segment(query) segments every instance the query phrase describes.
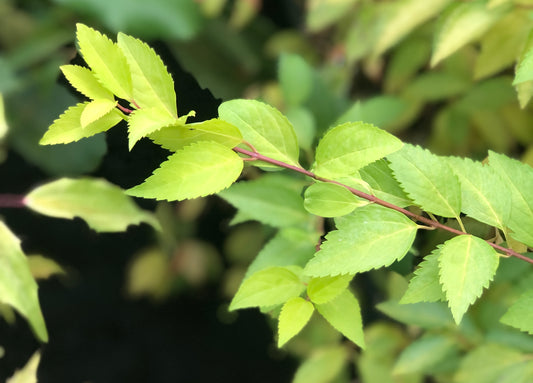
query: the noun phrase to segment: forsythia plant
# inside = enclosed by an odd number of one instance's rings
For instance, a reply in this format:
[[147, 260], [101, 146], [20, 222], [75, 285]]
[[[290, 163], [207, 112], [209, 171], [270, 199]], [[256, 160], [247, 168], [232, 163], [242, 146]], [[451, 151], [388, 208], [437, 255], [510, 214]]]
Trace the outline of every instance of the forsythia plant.
[[[178, 116], [173, 79], [158, 56], [147, 44], [119, 32], [116, 43], [89, 27], [78, 23], [77, 36], [80, 51], [88, 67], [65, 65], [60, 68], [68, 81], [89, 100], [71, 107], [54, 122], [41, 140], [42, 145], [65, 144], [106, 131], [124, 119], [127, 123], [130, 149], [144, 136], [173, 153], [142, 183], [124, 192], [130, 196], [173, 201], [217, 194], [238, 209], [233, 223], [256, 220], [276, 228], [277, 232], [251, 264], [229, 307], [233, 310], [257, 307], [278, 319], [278, 346], [282, 347], [305, 328], [313, 315], [319, 315], [343, 335], [362, 349], [366, 347], [359, 301], [349, 285], [358, 274], [392, 265], [414, 250], [413, 244], [420, 230], [443, 230], [452, 237], [436, 246], [417, 267], [399, 303], [385, 302], [377, 307], [402, 322], [401, 307], [412, 308], [410, 321], [424, 326], [424, 316], [439, 310], [445, 328], [452, 321], [463, 327], [468, 310], [491, 284], [501, 264], [518, 258], [524, 267], [533, 262], [527, 251], [533, 244], [533, 168], [492, 150], [483, 163], [464, 158], [438, 156], [420, 147], [405, 143], [389, 133], [365, 122], [346, 122], [329, 129], [315, 147], [312, 169], [306, 170], [299, 165], [301, 145], [289, 120], [275, 108], [259, 101], [239, 99], [220, 104], [218, 118], [194, 123], [186, 122], [193, 113]], [[68, 218], [80, 215], [99, 231], [122, 231], [129, 224], [145, 221], [157, 228], [158, 224], [151, 214], [138, 209], [121, 190], [100, 180], [63, 179], [33, 190], [23, 201], [27, 206], [44, 214]], [[422, 352], [436, 358], [452, 353], [458, 347], [441, 333], [433, 333], [419, 339], [405, 349], [396, 366], [399, 371], [411, 372], [404, 362]], [[533, 288], [526, 286], [521, 296], [499, 319], [503, 323], [533, 335]], [[18, 307], [29, 319], [41, 339], [46, 340], [44, 324], [38, 318], [38, 302], [33, 298], [31, 305]], [[260, 178], [238, 181], [245, 165], [256, 166], [265, 171]], [[468, 231], [475, 221], [490, 227], [491, 239], [478, 236]], [[17, 245], [4, 228], [0, 226], [0, 246]], [[328, 357], [344, 359], [342, 347], [328, 350]], [[333, 218], [334, 230], [324, 233], [324, 219]], [[98, 214], [88, 213], [86, 206], [97, 206]], [[122, 216], [123, 220], [109, 220], [107, 214]], [[515, 358], [517, 364], [526, 360], [521, 354]]]

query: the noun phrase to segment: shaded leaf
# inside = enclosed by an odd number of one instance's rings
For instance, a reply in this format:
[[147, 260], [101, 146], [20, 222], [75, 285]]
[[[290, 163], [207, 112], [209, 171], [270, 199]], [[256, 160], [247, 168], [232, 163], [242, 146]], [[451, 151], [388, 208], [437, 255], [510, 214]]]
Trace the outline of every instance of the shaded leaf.
[[529, 333], [529, 334], [533, 335], [533, 290], [528, 290], [522, 294], [519, 298], [508, 310], [500, 320], [503, 323]]
[[153, 198], [159, 200], [181, 200], [195, 198], [216, 193], [228, 187], [237, 180], [243, 168], [243, 161], [237, 154], [230, 149], [215, 142], [201, 141], [190, 145], [170, 156], [154, 173], [141, 184], [127, 190], [127, 194], [134, 196], [146, 198]]
[[440, 280], [455, 321], [459, 323], [470, 305], [476, 301], [481, 295], [483, 288], [487, 288], [497, 269], [499, 262], [499, 257], [495, 250], [480, 238], [470, 235], [459, 235], [445, 242], [440, 250], [439, 264], [440, 268]]
[[43, 342], [47, 342], [48, 338], [48, 334], [42, 313], [40, 308], [37, 291], [38, 287], [34, 279], [31, 274], [27, 260], [20, 246], [20, 242], [3, 222], [0, 221], [0, 301], [13, 307], [23, 316], [27, 319], [36, 336]]
[[405, 88], [404, 93], [411, 99], [428, 102], [433, 102], [441, 100], [445, 100], [454, 97], [463, 93], [471, 87], [471, 82], [461, 76], [455, 74], [444, 72], [428, 72], [420, 75], [411, 81]]
[[387, 95], [379, 95], [363, 101], [357, 101], [335, 121], [335, 125], [341, 124], [354, 121], [363, 121], [385, 129], [393, 124], [407, 109], [409, 105], [406, 101], [398, 97]]
[[313, 314], [314, 308], [312, 303], [300, 297], [294, 297], [285, 302], [280, 312], [278, 326], [278, 347], [280, 348], [293, 337], [299, 333], [307, 323]]
[[414, 240], [418, 226], [412, 221], [399, 212], [376, 205], [367, 205], [356, 210], [353, 214], [336, 219], [337, 230], [329, 232], [326, 236], [326, 241], [322, 243], [321, 248], [306, 266], [305, 273], [311, 276], [332, 276], [340, 274], [354, 274], [389, 265], [395, 261], [401, 259], [409, 250]]
[[[251, 143], [262, 155], [294, 165], [298, 165], [299, 149], [295, 132], [292, 126], [286, 117], [281, 114], [278, 110], [266, 104], [253, 100], [235, 99], [221, 104], [218, 109], [220, 119], [236, 126], [240, 131], [245, 141]], [[272, 168], [278, 168], [276, 166], [264, 163], [260, 163], [261, 166]]]
[[47, 279], [55, 275], [65, 275], [67, 271], [56, 262], [52, 259], [44, 257], [40, 255], [31, 255], [27, 257], [27, 258], [30, 269], [32, 276], [36, 279]]
[[149, 137], [157, 144], [171, 151], [176, 151], [195, 142], [202, 141], [213, 141], [229, 148], [233, 148], [242, 142], [242, 136], [239, 130], [233, 125], [219, 119], [211, 119], [202, 122], [176, 126], [171, 126], [165, 127], [155, 132], [151, 133]]
[[129, 101], [133, 98], [132, 87], [132, 79], [130, 73], [130, 69], [124, 55], [117, 45], [111, 41], [108, 37], [95, 30], [80, 23], [77, 23], [77, 39], [83, 57], [92, 70], [101, 85], [113, 92], [118, 97]]
[[[228, 189], [218, 194], [238, 209], [249, 218], [277, 227], [285, 227], [304, 223], [308, 221], [309, 215], [304, 208], [303, 200], [299, 192], [289, 187], [291, 179], [285, 176], [281, 177], [274, 175], [266, 175], [258, 179], [250, 181], [242, 181], [233, 185]], [[274, 181], [276, 178], [286, 180], [287, 184], [284, 185]]]
[[104, 180], [87, 178], [80, 179], [63, 178], [38, 187], [25, 196], [24, 201], [25, 205], [38, 213], [53, 217], [71, 219], [79, 217], [86, 221], [91, 228], [100, 232], [111, 232], [124, 231], [130, 225], [145, 222], [159, 229], [159, 224], [150, 213], [141, 209], [126, 195], [122, 189]]
[[444, 335], [436, 334], [434, 335], [428, 335], [416, 340], [405, 348], [399, 356], [393, 370], [393, 374], [398, 375], [418, 372], [427, 373], [433, 368], [444, 362], [451, 354], [457, 350], [457, 347], [454, 339]]
[[358, 207], [366, 205], [370, 202], [354, 195], [346, 188], [336, 184], [330, 183], [323, 183], [319, 182], [313, 184], [306, 189], [304, 196], [304, 206], [306, 210], [312, 214], [324, 217], [336, 217], [348, 214]]
[[421, 302], [409, 304], [403, 304], [393, 301], [388, 301], [377, 304], [376, 307], [390, 317], [407, 325], [419, 326], [425, 329], [438, 329], [452, 327], [454, 326], [453, 318], [447, 306], [442, 302]]
[[400, 140], [385, 131], [378, 128], [372, 125], [361, 122], [354, 123], [346, 123], [330, 129], [319, 142], [316, 152], [314, 171], [317, 175], [327, 178], [334, 178], [346, 176], [351, 176], [359, 169], [383, 157], [400, 149], [403, 144]]
[[325, 348], [321, 348], [314, 351], [311, 356], [300, 365], [297, 370], [292, 383], [327, 383], [332, 381], [335, 377], [339, 375], [343, 367], [346, 363], [347, 355], [346, 349], [342, 346], [333, 346]]
[[440, 247], [437, 247], [431, 254], [427, 255], [414, 272], [414, 277], [410, 280], [408, 288], [399, 302], [402, 304], [414, 303], [421, 302], [434, 302], [446, 300], [442, 288], [439, 278], [439, 265]]
[[283, 267], [272, 267], [258, 271], [253, 274], [242, 282], [229, 307], [229, 311], [251, 307], [265, 307], [272, 306], [284, 303], [290, 299], [298, 296], [304, 291], [305, 287], [296, 274], [287, 268]]
[[74, 142], [108, 130], [122, 120], [121, 114], [117, 111], [113, 110], [99, 119], [85, 127], [81, 126], [81, 116], [88, 103], [82, 103], [68, 108], [60, 117], [53, 122], [39, 142], [41, 145], [64, 144]]
[[87, 97], [94, 100], [97, 99], [101, 99], [114, 100], [113, 93], [103, 86], [97, 79], [92, 71], [88, 68], [75, 65], [62, 65], [60, 68], [68, 81], [74, 88]]
[[401, 151], [388, 156], [390, 163], [390, 167], [393, 171], [396, 178], [411, 199], [425, 210], [438, 215], [446, 217], [458, 217], [461, 211], [461, 190], [459, 181], [447, 163], [447, 159], [439, 157], [420, 147], [406, 144]]
[[357, 300], [349, 290], [346, 289], [338, 295], [334, 299], [322, 304], [315, 304], [316, 310], [336, 329], [346, 337], [364, 350], [365, 346], [362, 319], [361, 317], [359, 304]]
[[162, 61], [152, 48], [143, 42], [133, 37], [119, 33], [117, 39], [117, 43], [127, 60], [131, 73], [133, 100], [142, 108], [150, 108], [154, 107], [167, 111], [170, 116], [177, 117], [176, 95], [174, 89], [174, 83], [172, 78]]
[[306, 26], [311, 31], [317, 32], [333, 24], [343, 17], [353, 6], [359, 0], [310, 0], [307, 6], [308, 6], [306, 14]]
[[359, 171], [361, 178], [373, 189], [369, 192], [377, 197], [400, 207], [410, 206], [412, 202], [407, 196], [404, 191], [400, 186], [397, 180], [394, 178], [393, 173], [385, 159], [382, 159], [374, 162], [366, 166]]
[[312, 90], [314, 78], [314, 74], [312, 69], [306, 61], [300, 56], [293, 54], [284, 53], [279, 57], [278, 71], [278, 75], [280, 86], [282, 90], [285, 102], [289, 105], [295, 106], [303, 103], [309, 96]]
[[7, 379], [6, 383], [38, 383], [37, 375], [37, 371], [40, 362], [41, 356], [39, 351], [36, 351], [31, 357], [26, 364], [22, 369], [16, 371], [12, 377]]
[[354, 275], [347, 274], [333, 277], [326, 277], [312, 278], [307, 285], [307, 293], [312, 302], [316, 304], [323, 304], [328, 302], [337, 297], [342, 292], [347, 289]]

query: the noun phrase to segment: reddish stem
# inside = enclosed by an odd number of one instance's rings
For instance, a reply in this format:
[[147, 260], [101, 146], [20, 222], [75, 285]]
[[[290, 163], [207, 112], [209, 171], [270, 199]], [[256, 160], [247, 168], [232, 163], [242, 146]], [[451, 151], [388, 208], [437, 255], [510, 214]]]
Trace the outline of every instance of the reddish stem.
[[127, 114], [129, 114], [133, 112], [133, 110], [129, 109], [125, 107], [124, 107], [118, 103], [117, 102], [117, 107], [123, 112]]
[[24, 199], [24, 195], [16, 194], [0, 194], [0, 208], [21, 208], [25, 207]]
[[[336, 181], [323, 178], [313, 173], [298, 166], [288, 164], [284, 162], [267, 157], [255, 151], [251, 151], [234, 146], [233, 151], [249, 156], [251, 158], [292, 170], [305, 175], [319, 181], [337, 184], [347, 189], [355, 195], [362, 198], [385, 207], [399, 212], [429, 226], [447, 231], [457, 235], [471, 235], [443, 224], [439, 222], [417, 214], [371, 195]], [[489, 241], [485, 241], [492, 247], [510, 256], [513, 256], [533, 264], [533, 259], [527, 257], [513, 250], [496, 244]]]

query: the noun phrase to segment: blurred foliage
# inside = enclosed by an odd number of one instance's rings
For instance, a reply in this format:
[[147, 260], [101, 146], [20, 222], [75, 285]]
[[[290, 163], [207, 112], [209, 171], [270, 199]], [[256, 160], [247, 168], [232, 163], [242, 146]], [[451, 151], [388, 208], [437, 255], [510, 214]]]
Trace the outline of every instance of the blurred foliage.
[[[226, 100], [241, 97], [261, 99], [279, 108], [293, 122], [302, 148], [301, 163], [310, 166], [315, 142], [331, 125], [359, 119], [386, 129], [407, 141], [420, 144], [437, 153], [484, 158], [488, 149], [518, 157], [533, 165], [533, 112], [529, 99], [533, 91], [530, 80], [513, 85], [514, 67], [531, 47], [532, 1], [524, 0], [451, 1], [401, 0], [309, 0], [305, 1], [217, 0], [115, 0], [5, 0], [0, 3], [0, 163], [5, 159], [8, 148], [53, 177], [88, 174], [98, 167], [107, 150], [104, 135], [59, 147], [41, 147], [37, 143], [57, 115], [76, 100], [59, 81], [59, 66], [74, 58], [74, 25], [78, 21], [110, 33], [124, 32], [148, 41], [162, 41], [193, 76], [216, 97]], [[370, 272], [368, 280], [356, 278], [353, 288], [362, 302], [367, 348], [363, 353], [342, 341], [325, 321], [314, 316], [301, 334], [287, 344], [285, 351], [305, 361], [295, 374], [294, 382], [350, 382], [350, 363], [354, 362], [362, 382], [422, 382], [429, 374], [435, 382], [521, 382], [532, 376], [530, 357], [533, 350], [532, 337], [497, 322], [509, 304], [519, 298], [519, 286], [531, 285], [531, 267], [514, 260], [502, 261], [493, 289], [476, 304], [459, 327], [453, 326], [446, 306], [440, 303], [398, 304], [406, 285], [405, 275], [381, 270]], [[146, 295], [156, 300], [214, 283], [226, 299], [233, 296], [250, 263], [274, 234], [273, 228], [238, 217], [227, 231], [223, 245], [213, 245], [200, 237], [198, 220], [214, 204], [203, 198], [174, 205], [159, 203], [156, 214], [163, 228], [153, 246], [132, 256], [126, 289], [132, 297]], [[60, 266], [41, 257], [30, 260], [36, 277], [64, 273]], [[444, 234], [428, 233], [417, 246], [421, 256]], [[410, 258], [406, 274], [421, 260], [418, 254]], [[221, 321], [234, 320], [221, 305]], [[247, 169], [246, 178], [257, 178], [257, 169]], [[0, 306], [2, 315], [7, 319], [14, 314]], [[385, 301], [374, 310], [374, 302]]]

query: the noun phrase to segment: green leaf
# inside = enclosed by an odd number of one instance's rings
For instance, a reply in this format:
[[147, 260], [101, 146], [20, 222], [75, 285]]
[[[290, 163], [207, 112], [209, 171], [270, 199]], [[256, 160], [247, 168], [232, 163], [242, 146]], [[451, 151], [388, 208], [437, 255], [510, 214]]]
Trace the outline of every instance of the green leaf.
[[59, 67], [68, 81], [74, 88], [87, 97], [94, 100], [101, 99], [114, 100], [113, 94], [99, 82], [93, 72], [88, 68], [75, 65], [64, 65]]
[[411, 81], [405, 88], [404, 93], [409, 99], [427, 102], [432, 102], [449, 99], [461, 94], [468, 90], [472, 86], [471, 82], [459, 75], [445, 72], [428, 72], [420, 75]]
[[[222, 103], [218, 108], [220, 119], [236, 126], [240, 131], [244, 139], [255, 147], [260, 154], [293, 165], [298, 165], [299, 149], [295, 132], [292, 126], [286, 117], [281, 114], [278, 110], [266, 104], [252, 100], [237, 99]], [[278, 167], [264, 163], [259, 164], [264, 167]]]
[[401, 304], [415, 303], [420, 302], [429, 302], [444, 301], [445, 298], [439, 278], [439, 265], [440, 247], [437, 247], [432, 253], [426, 256], [414, 273], [414, 276], [409, 283], [408, 288], [400, 301]]
[[95, 122], [111, 112], [117, 104], [117, 102], [113, 100], [102, 99], [98, 99], [90, 102], [86, 105], [81, 114], [80, 119], [81, 127], [84, 128]]
[[533, 335], [533, 290], [528, 290], [520, 296], [518, 300], [513, 304], [500, 320], [503, 323], [529, 333], [529, 334]]
[[385, 129], [395, 123], [407, 109], [409, 105], [406, 101], [396, 96], [385, 95], [381, 95], [362, 101], [357, 101], [345, 112], [336, 120], [335, 125], [341, 124], [354, 121], [361, 121], [381, 127]]
[[284, 303], [290, 299], [298, 296], [304, 291], [305, 287], [296, 274], [287, 268], [283, 267], [272, 267], [256, 272], [242, 282], [229, 307], [229, 311], [251, 307], [265, 307], [272, 306]]
[[511, 202], [511, 216], [507, 225], [512, 231], [511, 236], [515, 239], [528, 245], [533, 247], [533, 169], [528, 165], [516, 160], [510, 158], [504, 155], [489, 151], [489, 166], [495, 169], [510, 190]]
[[424, 0], [403, 0], [394, 2], [388, 11], [389, 17], [384, 21], [385, 25], [382, 30], [380, 36], [375, 45], [374, 50], [374, 55], [380, 55], [388, 49], [393, 46], [405, 36], [421, 24], [439, 14], [442, 10], [452, 0], [437, 0], [429, 2]]
[[141, 209], [118, 187], [100, 179], [77, 179], [63, 178], [38, 187], [25, 196], [24, 202], [26, 206], [39, 213], [49, 216], [70, 219], [79, 217], [86, 221], [89, 226], [98, 232], [111, 232], [124, 231], [130, 225], [145, 222], [159, 229], [159, 224], [151, 214]]
[[517, 60], [526, 41], [528, 33], [531, 29], [532, 25], [527, 13], [520, 9], [515, 9], [500, 20], [482, 37], [480, 44], [480, 53], [477, 58], [474, 70], [474, 78], [479, 79], [493, 75], [510, 66]]
[[87, 101], [68, 108], [48, 129], [38, 144], [44, 145], [61, 144], [70, 143], [108, 130], [122, 120], [121, 114], [117, 111], [113, 110], [99, 119], [90, 124], [85, 127], [81, 126], [81, 116], [88, 103]]
[[324, 182], [319, 182], [313, 184], [306, 189], [304, 196], [304, 206], [307, 211], [315, 215], [325, 217], [336, 217], [348, 214], [358, 207], [366, 205], [370, 202], [356, 196], [344, 187], [336, 184]]
[[300, 297], [295, 297], [288, 300], [283, 306], [279, 315], [278, 330], [278, 347], [280, 348], [292, 338], [300, 332], [307, 323], [313, 314], [314, 308], [312, 303]]
[[462, 211], [466, 214], [473, 218], [489, 225], [503, 229], [509, 219], [511, 210], [511, 203], [510, 192], [503, 180], [496, 172], [494, 168], [486, 166], [479, 162], [475, 162], [466, 158], [449, 157], [449, 163], [460, 181], [462, 193]]
[[425, 329], [437, 329], [453, 327], [453, 319], [447, 306], [442, 302], [421, 302], [410, 304], [403, 304], [393, 301], [386, 301], [376, 305], [377, 309], [394, 319], [410, 326], [419, 326]]
[[411, 199], [425, 210], [438, 215], [446, 217], [458, 217], [461, 210], [461, 189], [459, 181], [448, 164], [445, 158], [439, 157], [420, 147], [406, 144], [402, 150], [389, 156], [390, 166], [393, 171], [396, 178]]
[[307, 288], [307, 293], [312, 302], [316, 304], [323, 304], [328, 302], [337, 297], [342, 292], [347, 289], [354, 275], [347, 274], [333, 277], [326, 277], [312, 278], [309, 282]]
[[391, 55], [390, 60], [387, 65], [384, 82], [386, 93], [395, 93], [403, 89], [410, 81], [427, 63], [429, 59], [431, 47], [427, 38], [417, 37], [413, 37], [403, 42], [395, 48]]
[[329, 232], [326, 236], [326, 241], [322, 243], [321, 248], [306, 266], [305, 273], [311, 276], [332, 276], [340, 274], [354, 274], [389, 265], [395, 261], [400, 259], [408, 252], [415, 238], [417, 227], [415, 223], [399, 212], [376, 205], [368, 205], [357, 209], [353, 214], [336, 219], [337, 230]]
[[2, 221], [0, 221], [0, 302], [7, 304], [13, 307], [28, 320], [36, 336], [43, 342], [47, 342], [48, 338], [48, 334], [39, 304], [38, 295], [37, 291], [38, 287], [31, 274], [29, 266], [26, 257], [22, 251], [20, 246], [20, 242]]
[[83, 57], [92, 70], [101, 85], [113, 92], [118, 97], [130, 101], [133, 99], [132, 87], [132, 80], [129, 67], [126, 58], [118, 46], [114, 43], [106, 36], [95, 30], [80, 23], [77, 23], [77, 40]]
[[286, 228], [279, 230], [276, 234], [261, 250], [247, 269], [246, 273], [246, 277], [260, 270], [274, 266], [287, 266], [294, 265], [302, 267], [312, 258], [316, 250], [315, 246], [320, 236], [316, 233], [309, 233], [308, 231], [296, 228]]
[[364, 350], [365, 346], [362, 321], [359, 304], [357, 300], [349, 290], [346, 289], [332, 300], [322, 304], [315, 304], [315, 307], [320, 314], [336, 329], [346, 337]]
[[202, 141], [213, 141], [229, 148], [233, 148], [242, 142], [242, 136], [239, 130], [233, 125], [219, 119], [212, 119], [196, 123], [192, 123], [181, 126], [173, 126], [165, 127], [153, 133], [149, 136], [155, 143], [171, 151], [176, 151], [195, 142]]
[[154, 107], [167, 111], [170, 116], [177, 117], [176, 95], [174, 89], [174, 83], [172, 78], [162, 61], [152, 48], [143, 42], [135, 38], [119, 32], [116, 42], [126, 57], [131, 72], [131, 76], [133, 87], [133, 98], [138, 105], [142, 108], [150, 108]]
[[407, 196], [404, 191], [400, 186], [398, 182], [394, 177], [387, 160], [382, 159], [374, 162], [366, 166], [359, 171], [361, 177], [372, 189], [371, 193], [377, 197], [400, 207], [405, 207], [411, 205], [412, 201]]
[[[292, 189], [290, 186], [291, 179], [286, 176], [281, 176], [270, 174], [255, 180], [249, 181], [242, 181], [233, 185], [228, 189], [219, 193], [219, 196], [226, 200], [240, 211], [250, 218], [275, 227], [286, 227], [308, 222], [310, 216], [304, 208], [303, 201], [299, 191]], [[275, 179], [287, 181], [286, 186], [281, 182], [276, 182]]]
[[302, 104], [310, 95], [314, 82], [313, 73], [312, 69], [303, 58], [297, 55], [284, 53], [280, 57], [278, 67], [278, 74], [280, 86], [282, 90], [285, 102], [289, 105], [294, 106]]
[[359, 169], [383, 157], [400, 149], [403, 144], [400, 140], [385, 131], [378, 128], [372, 125], [361, 122], [354, 123], [346, 123], [333, 128], [328, 131], [320, 141], [316, 150], [316, 156], [314, 168], [314, 172], [321, 177], [329, 178], [333, 178], [353, 175]]
[[495, 383], [500, 381], [498, 379], [506, 369], [519, 363], [525, 359], [524, 355], [514, 349], [506, 347], [500, 344], [495, 344], [487, 343], [481, 345], [470, 352], [463, 358], [455, 377], [454, 381], [458, 383]]
[[340, 345], [338, 346], [332, 346], [315, 350], [310, 357], [303, 362], [298, 368], [292, 383], [327, 383], [332, 382], [335, 377], [339, 375], [347, 360], [347, 351], [345, 347]]
[[518, 98], [520, 106], [523, 110], [523, 107], [524, 109], [531, 99], [533, 95], [533, 80], [531, 81], [527, 81], [516, 85], [515, 87], [518, 94]]
[[306, 20], [306, 26], [310, 32], [317, 32], [333, 24], [346, 15], [358, 0], [310, 0], [307, 5]]
[[37, 372], [41, 358], [40, 351], [36, 351], [27, 362], [26, 365], [19, 370], [16, 371], [12, 377], [7, 379], [6, 383], [37, 383], [38, 381]]
[[408, 374], [417, 372], [428, 373], [435, 367], [444, 362], [451, 354], [457, 350], [457, 347], [454, 339], [444, 335], [437, 334], [433, 335], [428, 335], [416, 340], [405, 348], [399, 356], [392, 373], [396, 375]]
[[201, 141], [190, 145], [172, 155], [148, 178], [141, 184], [127, 190], [128, 194], [139, 197], [148, 198], [154, 198], [158, 200], [181, 200], [195, 198], [216, 193], [230, 186], [239, 176], [243, 168], [243, 161], [237, 154], [230, 149], [215, 142]]
[[434, 66], [467, 44], [477, 39], [485, 33], [502, 15], [502, 8], [487, 9], [485, 1], [480, 1], [476, 0], [452, 5], [443, 15], [437, 27], [434, 43], [434, 49], [431, 61], [431, 66]]
[[136, 110], [132, 113], [130, 115], [128, 119], [128, 127], [129, 135], [128, 139], [129, 143], [129, 149], [131, 150], [137, 141], [138, 141], [143, 137], [147, 136], [165, 127], [173, 125], [175, 129], [179, 129], [180, 125], [183, 126], [185, 122], [168, 114], [168, 112], [158, 107], [154, 107], [150, 108], [145, 108]]
[[296, 133], [298, 142], [301, 148], [307, 151], [310, 151], [314, 150], [314, 141], [316, 134], [316, 122], [313, 114], [307, 107], [291, 107], [286, 110], [285, 114], [293, 126]]
[[483, 288], [487, 288], [497, 269], [499, 262], [499, 257], [495, 250], [480, 238], [470, 235], [460, 235], [449, 240], [444, 243], [440, 250], [439, 264], [440, 268], [440, 280], [453, 316], [456, 323], [459, 323], [470, 305], [482, 294]]
[[516, 68], [515, 75], [513, 82], [514, 86], [533, 80], [533, 32], [530, 32], [527, 38], [525, 45], [521, 54]]

